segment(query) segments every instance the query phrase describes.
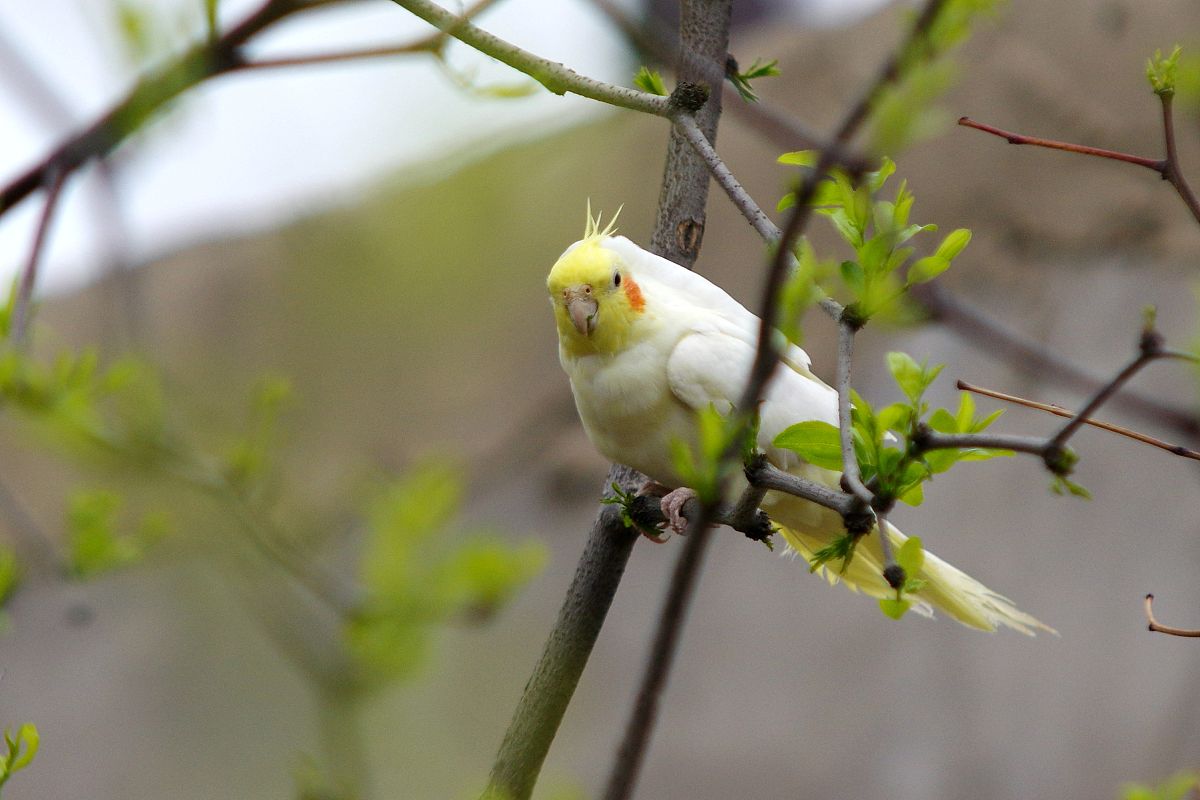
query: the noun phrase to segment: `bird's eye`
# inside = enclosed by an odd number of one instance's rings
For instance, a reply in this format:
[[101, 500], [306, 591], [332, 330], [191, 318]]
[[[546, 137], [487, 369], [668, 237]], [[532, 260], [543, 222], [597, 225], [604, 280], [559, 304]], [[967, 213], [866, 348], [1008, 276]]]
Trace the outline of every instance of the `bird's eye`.
[[614, 271], [613, 282], [614, 287], [619, 287], [621, 284], [622, 277], [620, 272], [619, 271], [615, 272]]

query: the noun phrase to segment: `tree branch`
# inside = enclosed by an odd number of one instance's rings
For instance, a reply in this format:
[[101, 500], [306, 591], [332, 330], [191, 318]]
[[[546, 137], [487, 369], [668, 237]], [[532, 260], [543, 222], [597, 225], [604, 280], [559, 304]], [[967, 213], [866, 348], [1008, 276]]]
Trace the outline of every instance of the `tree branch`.
[[1200, 638], [1200, 630], [1194, 629], [1187, 629], [1165, 626], [1157, 622], [1153, 613], [1152, 606], [1154, 598], [1154, 594], [1147, 594], [1144, 601], [1144, 609], [1148, 624], [1148, 630], [1152, 632], [1159, 632], [1173, 636], [1192, 638]]
[[46, 195], [42, 211], [39, 217], [29, 255], [21, 274], [10, 322], [9, 338], [16, 347], [25, 347], [30, 308], [38, 276], [38, 270], [50, 225], [58, 204], [67, 175], [65, 171], [57, 169], [46, 175]]
[[[1200, 460], [1200, 452], [1164, 441], [1128, 428], [1088, 417], [1085, 424], [1124, 436], [1186, 458]], [[990, 397], [1067, 418], [1076, 417], [1076, 413], [1056, 405], [1043, 403], [981, 387], [960, 380], [955, 383], [958, 389]], [[1112, 401], [1118, 400], [1122, 395], [1117, 395]]]
[[610, 84], [580, 75], [562, 64], [545, 59], [508, 42], [476, 26], [464, 18], [454, 14], [429, 0], [392, 0], [399, 5], [446, 34], [481, 52], [530, 76], [554, 94], [572, 93], [612, 105], [659, 116], [668, 116], [668, 103], [666, 98], [629, 88]]

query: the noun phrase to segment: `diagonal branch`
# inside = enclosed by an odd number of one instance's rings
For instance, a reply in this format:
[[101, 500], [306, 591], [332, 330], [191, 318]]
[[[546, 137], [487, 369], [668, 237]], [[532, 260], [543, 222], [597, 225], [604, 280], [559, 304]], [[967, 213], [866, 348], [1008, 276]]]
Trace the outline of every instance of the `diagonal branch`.
[[40, 262], [45, 246], [48, 233], [67, 175], [65, 171], [56, 169], [46, 175], [46, 194], [42, 211], [39, 217], [29, 255], [21, 274], [13, 307], [8, 335], [15, 346], [22, 347], [27, 343], [26, 336], [33, 294], [36, 287]]
[[[1092, 418], [1087, 418], [1085, 424], [1139, 441], [1185, 458], [1200, 460], [1200, 452], [1180, 445], [1173, 444], [1128, 428]], [[1060, 406], [1038, 402], [1017, 396], [973, 385], [959, 379], [955, 385], [958, 389], [990, 397], [1066, 418], [1074, 418], [1077, 414]]]

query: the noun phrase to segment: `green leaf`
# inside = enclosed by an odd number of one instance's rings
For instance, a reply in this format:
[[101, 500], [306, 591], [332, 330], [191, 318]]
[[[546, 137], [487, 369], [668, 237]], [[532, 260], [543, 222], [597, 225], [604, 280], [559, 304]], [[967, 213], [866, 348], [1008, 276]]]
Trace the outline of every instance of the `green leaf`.
[[866, 277], [862, 267], [856, 261], [843, 261], [840, 265], [839, 270], [843, 281], [853, 294], [857, 297], [861, 297], [865, 291]]
[[661, 96], [668, 95], [665, 85], [661, 76], [658, 72], [650, 69], [643, 65], [639, 69], [634, 78], [634, 82], [635, 86], [648, 93]]
[[32, 762], [38, 751], [40, 743], [40, 737], [36, 726], [31, 723], [25, 723], [20, 727], [16, 736], [16, 741], [20, 754], [10, 762], [10, 770], [14, 772], [24, 768]]
[[784, 153], [777, 158], [777, 163], [781, 164], [805, 167], [812, 167], [816, 165], [819, 156], [819, 152], [815, 150], [803, 150]]
[[924, 566], [925, 554], [920, 537], [910, 537], [895, 551], [895, 562], [902, 567], [909, 576], [915, 576], [919, 574]]
[[905, 353], [895, 351], [887, 353], [886, 358], [889, 370], [897, 384], [909, 399], [915, 403], [924, 392], [926, 385], [923, 380], [923, 370], [912, 357]]
[[911, 601], [901, 598], [881, 598], [878, 602], [881, 610], [885, 615], [895, 620], [901, 619], [911, 606]]
[[930, 428], [937, 432], [946, 433], [955, 433], [959, 432], [959, 427], [956, 418], [945, 409], [939, 408], [934, 411], [927, 422]]
[[1180, 46], [1176, 45], [1168, 56], [1164, 58], [1161, 51], [1156, 49], [1154, 56], [1147, 61], [1146, 76], [1155, 94], [1165, 97], [1173, 96], [1176, 88], [1179, 57], [1182, 51]]
[[972, 235], [970, 229], [960, 228], [953, 231], [945, 237], [937, 249], [935, 255], [949, 262], [958, 256], [971, 240]]
[[826, 422], [811, 420], [792, 425], [774, 438], [774, 446], [792, 451], [813, 465], [837, 471], [843, 468], [840, 445], [840, 435], [837, 427]]
[[744, 71], [727, 71], [727, 77], [743, 99], [748, 102], [757, 102], [758, 96], [751, 86], [751, 81], [763, 77], [774, 76], [780, 74], [776, 60], [765, 62], [757, 58], [750, 68]]
[[909, 270], [906, 283], [910, 286], [929, 282], [947, 270], [952, 262], [938, 255], [934, 255], [918, 259]]
[[15, 552], [7, 546], [0, 544], [0, 608], [4, 605], [12, 595], [19, 583], [21, 575], [21, 569]]

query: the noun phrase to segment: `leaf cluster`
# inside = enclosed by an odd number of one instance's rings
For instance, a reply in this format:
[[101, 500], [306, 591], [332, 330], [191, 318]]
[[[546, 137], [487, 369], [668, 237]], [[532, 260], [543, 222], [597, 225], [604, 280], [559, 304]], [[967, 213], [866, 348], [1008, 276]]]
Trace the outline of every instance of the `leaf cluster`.
[[5, 752], [0, 753], [0, 788], [2, 788], [15, 773], [29, 766], [35, 757], [39, 748], [40, 738], [36, 726], [31, 723], [22, 724], [15, 734], [6, 729], [4, 733]]
[[383, 487], [372, 501], [367, 514], [368, 530], [360, 564], [361, 579], [367, 595], [361, 611], [347, 624], [346, 633], [351, 649], [368, 676], [376, 681], [406, 679], [423, 662], [436, 627], [452, 621], [473, 622], [489, 618], [544, 565], [546, 554], [542, 545], [530, 541], [513, 546], [496, 535], [483, 532], [462, 533], [452, 525], [461, 501], [461, 481], [456, 471], [448, 466], [429, 464]]
[[[725, 478], [741, 467], [757, 450], [758, 417], [747, 422], [731, 413], [723, 414], [712, 404], [696, 413], [697, 446], [695, 450], [681, 438], [670, 441], [670, 454], [675, 471], [684, 485], [695, 491], [702, 502], [711, 503], [719, 500], [721, 485]], [[741, 464], [725, 458], [735, 442], [742, 457]]]
[[1175, 94], [1178, 78], [1178, 68], [1182, 48], [1177, 44], [1168, 56], [1164, 57], [1161, 50], [1156, 50], [1153, 56], [1147, 60], [1146, 76], [1155, 94], [1161, 97], [1170, 97]]
[[752, 86], [752, 81], [764, 77], [779, 76], [781, 72], [778, 67], [778, 59], [767, 61], [757, 58], [747, 70], [740, 70], [735, 61], [730, 57], [727, 62], [726, 77], [745, 102], [757, 102], [759, 98]]
[[1129, 783], [1122, 787], [1121, 796], [1122, 800], [1184, 800], [1200, 791], [1200, 772], [1192, 771], [1186, 771], [1175, 774], [1156, 786]]
[[[974, 400], [968, 392], [962, 392], [956, 412], [941, 408], [932, 410], [923, 396], [942, 370], [942, 365], [929, 366], [900, 351], [887, 354], [887, 366], [907, 402], [896, 402], [877, 410], [856, 392], [852, 393], [852, 438], [855, 455], [864, 482], [873, 490], [881, 506], [887, 507], [896, 500], [915, 506], [924, 501], [923, 484], [961, 461], [977, 461], [1012, 453], [1008, 451], [977, 448], [959, 448], [925, 451], [921, 445], [922, 426], [945, 433], [978, 433], [990, 426], [1001, 414], [1000, 409], [983, 418], [976, 418]], [[790, 426], [776, 437], [774, 445], [790, 450], [814, 465], [839, 471], [843, 468], [838, 427], [826, 422], [811, 420]]]
[[877, 153], [898, 153], [916, 140], [935, 133], [945, 125], [950, 117], [935, 106], [936, 101], [953, 85], [956, 73], [955, 64], [946, 57], [967, 41], [979, 18], [994, 14], [1001, 0], [947, 0], [922, 35], [911, 36], [897, 58], [895, 79], [882, 87], [872, 101], [870, 140], [873, 151]]
[[[966, 229], [957, 229], [944, 237], [932, 254], [912, 260], [917, 250], [909, 243], [920, 234], [937, 231], [937, 225], [910, 223], [910, 215], [915, 198], [903, 180], [891, 200], [876, 197], [896, 170], [894, 162], [884, 157], [879, 169], [865, 174], [856, 184], [844, 170], [834, 169], [817, 187], [812, 203], [817, 212], [828, 219], [839, 236], [853, 249], [854, 258], [842, 261], [838, 269], [843, 291], [832, 293], [845, 295], [849, 313], [864, 323], [881, 312], [891, 310], [910, 287], [933, 280], [945, 271], [969, 243], [972, 234]], [[779, 163], [811, 168], [817, 161], [817, 151], [796, 151], [779, 156]], [[777, 209], [786, 209], [796, 202], [795, 192], [783, 196]], [[804, 259], [806, 244], [802, 244], [797, 256]], [[815, 266], [810, 271], [820, 273]]]

